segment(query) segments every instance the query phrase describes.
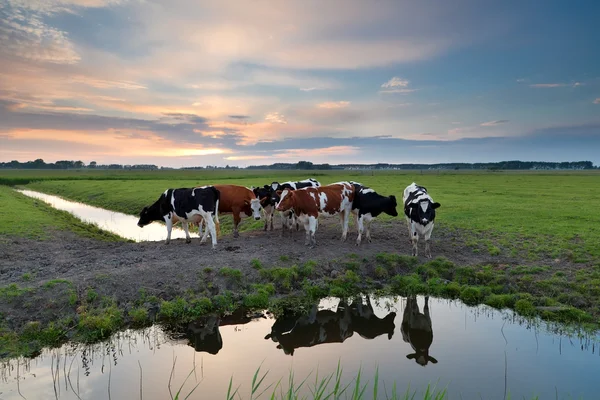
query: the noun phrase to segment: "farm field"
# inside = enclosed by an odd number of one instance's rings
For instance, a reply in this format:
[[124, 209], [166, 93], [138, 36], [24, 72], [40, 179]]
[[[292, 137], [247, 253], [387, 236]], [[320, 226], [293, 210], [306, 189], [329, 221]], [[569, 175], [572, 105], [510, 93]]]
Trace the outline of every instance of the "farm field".
[[[553, 321], [585, 323], [595, 327], [600, 316], [600, 215], [596, 206], [600, 201], [600, 174], [591, 173], [465, 172], [449, 173], [402, 171], [365, 173], [350, 171], [157, 171], [153, 172], [105, 171], [1, 171], [0, 179], [5, 183], [136, 216], [143, 207], [154, 202], [165, 189], [226, 182], [248, 186], [313, 177], [326, 184], [342, 180], [354, 180], [370, 186], [382, 195], [394, 194], [400, 204], [404, 187], [414, 181], [428, 188], [433, 199], [441, 203], [432, 239], [433, 260], [410, 257], [410, 245], [404, 218], [381, 216], [373, 223], [373, 242], [354, 247], [356, 232], [352, 220], [348, 241], [341, 244], [338, 218], [323, 219], [317, 232], [318, 248], [307, 250], [303, 245], [303, 232], [281, 239], [277, 215], [274, 232], [262, 232], [263, 221], [242, 221], [240, 239], [228, 235], [228, 217], [222, 219], [223, 234], [216, 253], [195, 241], [188, 245], [177, 239], [167, 248], [160, 242], [132, 243], [121, 241], [92, 227], [91, 236], [73, 217], [0, 186], [0, 194], [5, 205], [0, 224], [0, 299], [0, 313], [11, 316], [0, 323], [5, 354], [26, 354], [41, 343], [64, 340], [66, 333], [81, 340], [98, 340], [123, 327], [150, 323], [156, 318], [178, 323], [210, 311], [228, 311], [240, 306], [275, 308], [290, 295], [317, 297], [328, 295], [340, 297], [371, 290], [399, 293], [426, 293], [463, 300], [467, 304], [485, 303], [498, 308], [511, 308], [526, 316], [540, 316]], [[30, 336], [24, 343], [17, 334], [25, 329]], [[42, 336], [33, 346], [30, 337]]]

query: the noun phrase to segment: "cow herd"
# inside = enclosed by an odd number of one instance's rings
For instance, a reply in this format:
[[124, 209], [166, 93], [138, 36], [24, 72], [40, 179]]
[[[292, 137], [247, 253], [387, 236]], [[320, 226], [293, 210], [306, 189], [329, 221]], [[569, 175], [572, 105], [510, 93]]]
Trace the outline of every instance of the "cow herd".
[[[351, 302], [341, 299], [335, 310], [319, 309], [316, 303], [308, 311], [287, 310], [277, 318], [264, 339], [276, 343], [276, 347], [292, 357], [296, 350], [331, 343], [342, 343], [356, 333], [367, 341], [385, 334], [390, 340], [396, 331], [395, 323], [396, 313], [392, 311], [382, 318], [376, 315], [370, 298], [367, 294], [366, 299], [356, 298]], [[412, 352], [405, 357], [424, 367], [429, 363], [438, 363], [428, 352], [433, 341], [433, 333], [428, 301], [428, 297], [425, 297], [424, 308], [420, 312], [416, 296], [409, 296], [406, 300], [406, 306], [404, 310], [400, 329], [403, 341], [411, 346]], [[258, 315], [249, 315], [241, 309], [232, 314], [224, 315], [211, 315], [203, 317], [188, 324], [186, 331], [187, 344], [191, 345], [196, 351], [216, 354], [223, 348], [223, 340], [220, 333], [220, 327], [231, 325], [245, 324], [253, 320]], [[178, 335], [177, 340], [184, 339]]]
[[[281, 220], [281, 236], [287, 231], [299, 230], [300, 224], [304, 226], [306, 235], [305, 244], [312, 247], [316, 245], [316, 233], [320, 216], [339, 216], [342, 229], [341, 241], [346, 241], [350, 216], [354, 215], [357, 232], [356, 246], [360, 245], [364, 234], [367, 241], [372, 242], [370, 228], [373, 219], [383, 213], [393, 217], [398, 216], [396, 199], [395, 195], [383, 196], [371, 188], [354, 181], [344, 181], [322, 186], [317, 180], [311, 178], [302, 181], [274, 182], [263, 187], [251, 188], [235, 185], [210, 185], [192, 188], [168, 189], [160, 195], [158, 200], [141, 211], [138, 226], [142, 227], [154, 221], [164, 221], [167, 228], [166, 244], [170, 242], [173, 224], [180, 222], [186, 235], [186, 242], [190, 244], [189, 224], [197, 224], [203, 244], [209, 235], [214, 249], [220, 232], [219, 215], [233, 214], [233, 237], [239, 237], [238, 227], [242, 217], [251, 217], [258, 221], [264, 216], [264, 230], [273, 230], [274, 215], [276, 210]], [[426, 188], [413, 182], [403, 191], [403, 205], [414, 256], [418, 256], [418, 240], [422, 237], [425, 242], [425, 256], [431, 258], [429, 241], [434, 227], [435, 211], [441, 205], [430, 197]]]

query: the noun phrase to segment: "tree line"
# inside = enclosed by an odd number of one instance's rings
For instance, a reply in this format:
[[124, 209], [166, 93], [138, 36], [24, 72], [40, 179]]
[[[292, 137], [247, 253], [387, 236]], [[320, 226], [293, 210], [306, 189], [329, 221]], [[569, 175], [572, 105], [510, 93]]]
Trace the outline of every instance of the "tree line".
[[[387, 163], [367, 164], [343, 164], [331, 165], [327, 163], [323, 164], [315, 164], [309, 161], [302, 161], [295, 163], [276, 163], [268, 165], [250, 165], [244, 169], [303, 170], [406, 170], [540, 170], [582, 170], [599, 169], [590, 161], [556, 162], [544, 162], [522, 161], [515, 160], [489, 163], [450, 163], [428, 164], [391, 164]], [[17, 161], [5, 162], [0, 162], [0, 169], [106, 169], [111, 170], [126, 169], [147, 170], [170, 169], [174, 168], [161, 167], [151, 164], [136, 164], [132, 165], [114, 164], [101, 165], [94, 161], [86, 165], [83, 161], [61, 160], [54, 163], [46, 163], [41, 158], [33, 161], [21, 162]], [[181, 169], [241, 169], [243, 168], [228, 165], [223, 167], [208, 165], [207, 166], [187, 167]]]

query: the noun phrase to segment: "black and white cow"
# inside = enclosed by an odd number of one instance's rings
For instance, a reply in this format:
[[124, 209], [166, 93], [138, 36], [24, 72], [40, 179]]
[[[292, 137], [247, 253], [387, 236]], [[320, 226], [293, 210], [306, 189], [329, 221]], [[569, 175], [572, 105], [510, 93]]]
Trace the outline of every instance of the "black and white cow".
[[361, 245], [362, 235], [366, 226], [366, 239], [371, 242], [370, 226], [373, 219], [380, 215], [381, 213], [385, 213], [393, 217], [399, 216], [396, 209], [397, 205], [396, 197], [392, 195], [386, 197], [378, 194], [372, 189], [354, 181], [349, 181], [355, 187], [355, 194], [352, 206], [352, 212], [355, 216], [355, 220], [358, 232], [356, 246]]
[[366, 297], [366, 304], [361, 295], [360, 298], [354, 300], [350, 305], [352, 329], [365, 339], [373, 339], [383, 334], [387, 334], [388, 340], [392, 338], [395, 329], [395, 325], [394, 321], [396, 316], [396, 312], [389, 312], [385, 317], [381, 318], [377, 317], [368, 295]]
[[401, 325], [401, 330], [403, 341], [410, 344], [415, 353], [406, 355], [406, 359], [414, 359], [416, 363], [422, 366], [426, 366], [430, 362], [437, 365], [437, 360], [429, 354], [429, 350], [433, 341], [432, 325], [428, 303], [429, 299], [426, 295], [424, 304], [423, 313], [420, 312], [416, 296], [408, 296], [406, 300], [406, 307], [404, 311], [403, 318]]
[[[212, 247], [215, 248], [217, 243], [217, 238], [215, 226], [213, 219], [219, 206], [220, 192], [213, 186], [204, 186], [191, 189], [189, 188], [167, 189], [159, 198], [155, 203], [148, 207], [144, 207], [140, 214], [140, 218], [137, 225], [142, 228], [154, 221], [165, 221], [167, 229], [167, 235], [166, 244], [170, 243], [172, 227], [174, 223], [181, 221], [184, 230], [186, 235], [186, 244], [191, 242], [188, 227], [188, 223], [198, 223], [204, 220], [208, 227], [212, 240]], [[201, 238], [201, 243], [206, 242], [206, 234]]]
[[418, 256], [418, 243], [419, 237], [423, 236], [425, 240], [425, 257], [432, 258], [429, 241], [434, 227], [434, 222], [436, 214], [435, 210], [441, 206], [441, 204], [433, 201], [426, 188], [418, 185], [414, 182], [405, 188], [403, 196], [404, 210], [409, 232], [409, 236], [412, 242], [413, 248], [413, 256]]
[[[277, 182], [272, 182], [271, 186], [272, 192], [272, 204], [276, 205], [280, 200], [280, 196], [277, 192], [281, 193], [284, 189], [293, 190], [309, 187], [319, 187], [322, 185], [318, 181], [312, 178], [299, 181], [289, 181], [281, 183]], [[286, 228], [291, 231], [295, 223], [296, 230], [299, 230], [299, 224], [295, 215], [292, 209], [284, 211], [280, 212], [282, 227], [282, 237]]]
[[265, 216], [265, 220], [264, 229], [266, 231], [270, 225], [271, 232], [273, 229], [273, 220], [275, 208], [276, 203], [275, 202], [273, 196], [274, 191], [270, 185], [265, 185], [261, 188], [252, 188], [253, 192], [259, 200]]

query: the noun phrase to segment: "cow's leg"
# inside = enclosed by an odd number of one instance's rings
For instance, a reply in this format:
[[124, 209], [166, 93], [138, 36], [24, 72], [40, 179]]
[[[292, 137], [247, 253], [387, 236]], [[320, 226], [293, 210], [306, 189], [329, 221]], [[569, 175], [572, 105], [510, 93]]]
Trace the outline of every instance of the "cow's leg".
[[213, 226], [215, 225], [213, 219], [213, 216], [209, 213], [207, 213], [207, 216], [203, 218], [203, 219], [199, 224], [199, 232], [200, 234], [202, 225], [205, 225], [203, 234], [200, 242], [201, 244], [205, 243], [207, 238], [209, 234], [210, 233], [212, 239], [213, 234], [216, 234], [216, 232], [210, 232], [209, 230], [209, 225], [207, 221], [208, 221], [209, 218], [213, 222]]
[[[215, 224], [209, 213], [205, 219], [206, 223], [207, 226], [205, 231], [208, 232], [210, 231], [210, 234], [212, 242], [212, 247], [214, 250], [217, 244], [217, 239], [216, 228]], [[206, 239], [205, 236], [204, 238], [203, 236], [203, 243]]]
[[364, 226], [363, 223], [364, 215], [357, 217], [357, 226], [358, 234], [356, 242], [356, 246], [359, 246], [361, 243]]
[[173, 227], [173, 222], [171, 218], [169, 217], [165, 217], [165, 221], [167, 229], [167, 238], [165, 242], [165, 244], [170, 244], [172, 227]]
[[308, 322], [309, 324], [313, 324], [316, 320], [316, 318], [318, 310], [318, 304], [314, 304], [312, 307], [308, 317]]
[[284, 232], [287, 226], [287, 217], [284, 212], [280, 212], [281, 224], [281, 232], [280, 236], [282, 237], [284, 236]]
[[349, 228], [349, 222], [351, 210], [344, 210], [343, 213], [343, 231], [342, 240], [344, 241], [346, 240]]
[[273, 225], [274, 215], [274, 207], [273, 205], [270, 214], [270, 219], [269, 217], [270, 223], [270, 230], [273, 231], [274, 229]]
[[411, 222], [411, 234], [412, 248], [413, 248], [412, 253], [413, 257], [418, 255], [418, 241], [419, 237], [418, 233], [416, 229], [416, 224], [413, 222]]
[[238, 226], [241, 221], [240, 212], [238, 211], [234, 211], [233, 214], [233, 236], [234, 238], [238, 238], [239, 237]]
[[264, 219], [265, 219], [263, 230], [266, 231], [267, 231], [269, 219], [269, 214], [271, 207], [272, 206], [267, 206], [267, 208], [263, 208]]
[[316, 246], [316, 238], [315, 236], [318, 225], [318, 221], [317, 217], [310, 216], [308, 217], [310, 229], [310, 240], [313, 246]]
[[186, 236], [186, 242], [187, 244], [191, 243], [191, 238], [189, 232], [188, 222], [182, 220], [182, 226]]
[[371, 235], [370, 227], [373, 219], [370, 217], [370, 213], [369, 216], [366, 217], [366, 237], [369, 243], [371, 243], [372, 242]]
[[430, 247], [430, 240], [433, 229], [433, 222], [432, 222], [424, 237], [425, 241], [425, 256], [428, 258], [432, 258]]
[[303, 222], [305, 228], [306, 236], [305, 241], [305, 245], [308, 246], [311, 244], [311, 238], [310, 221], [309, 217], [306, 217]]

